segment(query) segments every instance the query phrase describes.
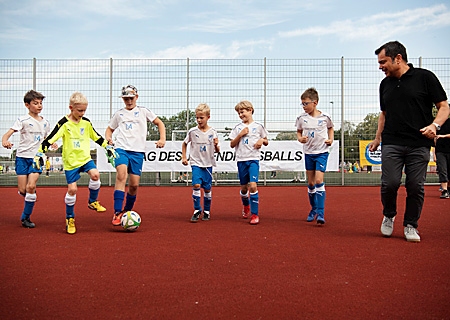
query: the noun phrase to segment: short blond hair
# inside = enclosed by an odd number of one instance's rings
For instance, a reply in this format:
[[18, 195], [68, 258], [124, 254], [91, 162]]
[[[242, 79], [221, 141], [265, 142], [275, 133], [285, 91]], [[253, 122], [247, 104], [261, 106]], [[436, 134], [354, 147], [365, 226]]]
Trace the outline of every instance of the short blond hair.
[[195, 110], [195, 113], [200, 112], [205, 113], [205, 115], [210, 116], [210, 108], [206, 103], [202, 103], [198, 105]]
[[73, 106], [77, 104], [81, 104], [86, 105], [88, 104], [88, 100], [87, 99], [83, 94], [79, 92], [76, 92], [72, 94], [69, 101], [70, 105]]
[[300, 98], [303, 100], [308, 98], [313, 101], [319, 101], [319, 96], [317, 90], [313, 87], [306, 89], [305, 91], [301, 96]]
[[251, 102], [250, 102], [246, 100], [242, 100], [244, 101], [240, 101], [235, 107], [235, 111], [239, 112], [239, 111], [243, 109], [246, 110], [252, 111], [252, 115], [254, 112], [254, 108]]

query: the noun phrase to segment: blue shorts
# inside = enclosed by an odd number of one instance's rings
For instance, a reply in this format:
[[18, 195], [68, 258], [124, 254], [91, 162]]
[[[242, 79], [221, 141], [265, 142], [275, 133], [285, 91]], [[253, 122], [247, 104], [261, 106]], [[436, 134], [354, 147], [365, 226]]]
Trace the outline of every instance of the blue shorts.
[[15, 170], [17, 175], [27, 175], [31, 173], [37, 173], [41, 174], [42, 172], [42, 166], [40, 170], [33, 168], [32, 163], [33, 165], [33, 158], [30, 158], [16, 157], [15, 164]]
[[141, 176], [144, 158], [144, 154], [146, 153], [140, 152], [129, 151], [118, 148], [119, 149], [115, 149], [119, 156], [115, 161], [115, 165], [116, 167], [120, 165], [126, 165], [128, 170], [128, 173], [136, 175]]
[[67, 183], [68, 184], [74, 183], [80, 179], [80, 173], [83, 172], [87, 172], [91, 170], [92, 169], [96, 169], [96, 165], [92, 159], [85, 164], [80, 167], [70, 170], [65, 170], [65, 174]]
[[199, 184], [200, 184], [201, 188], [205, 189], [206, 190], [211, 190], [212, 186], [212, 167], [204, 167], [192, 166], [192, 185]]
[[329, 158], [329, 154], [330, 153], [326, 152], [325, 153], [317, 154], [305, 154], [305, 169], [311, 171], [319, 171], [324, 172], [326, 171], [328, 156]]
[[239, 180], [241, 185], [245, 185], [249, 183], [250, 182], [258, 182], [259, 170], [259, 160], [249, 160], [247, 161], [241, 161], [237, 162]]

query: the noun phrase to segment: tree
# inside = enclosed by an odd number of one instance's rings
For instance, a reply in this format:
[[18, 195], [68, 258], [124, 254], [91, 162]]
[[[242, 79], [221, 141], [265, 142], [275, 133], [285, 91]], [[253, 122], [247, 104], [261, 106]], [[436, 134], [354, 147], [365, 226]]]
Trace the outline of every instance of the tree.
[[280, 141], [293, 140], [297, 140], [297, 133], [295, 132], [282, 132], [278, 133], [274, 140]]
[[[172, 140], [172, 132], [175, 130], [188, 130], [193, 127], [197, 125], [195, 112], [189, 110], [189, 114], [186, 109], [167, 119], [164, 115], [159, 117], [161, 121], [165, 124], [166, 130], [166, 136], [167, 140]], [[148, 131], [147, 136], [147, 140], [151, 141], [155, 141], [159, 140], [159, 134], [158, 127], [149, 121], [147, 125]], [[175, 140], [183, 140], [186, 135], [186, 131], [181, 133], [176, 133]], [[187, 115], [189, 115], [189, 121], [187, 121]]]
[[353, 133], [359, 140], [372, 140], [375, 136], [377, 130], [378, 124], [379, 114], [377, 113], [371, 113], [367, 114], [363, 121], [357, 125]]

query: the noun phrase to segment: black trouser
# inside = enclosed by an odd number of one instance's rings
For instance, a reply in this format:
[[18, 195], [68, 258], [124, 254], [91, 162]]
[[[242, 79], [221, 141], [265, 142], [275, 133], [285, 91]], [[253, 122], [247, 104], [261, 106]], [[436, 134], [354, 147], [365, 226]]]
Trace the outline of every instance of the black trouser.
[[409, 224], [416, 228], [418, 227], [418, 221], [420, 217], [424, 200], [424, 184], [426, 180], [426, 174], [428, 163], [430, 159], [430, 147], [412, 147], [393, 145], [382, 145], [382, 166], [381, 189], [381, 198], [383, 206], [383, 214], [387, 217], [393, 218], [397, 213], [397, 195], [401, 182], [403, 167], [406, 175], [405, 185], [407, 194], [406, 201], [406, 205], [403, 223], [404, 227]]
[[450, 170], [450, 153], [436, 152], [436, 160], [439, 179], [439, 183], [448, 182], [450, 179], [450, 174], [449, 176]]

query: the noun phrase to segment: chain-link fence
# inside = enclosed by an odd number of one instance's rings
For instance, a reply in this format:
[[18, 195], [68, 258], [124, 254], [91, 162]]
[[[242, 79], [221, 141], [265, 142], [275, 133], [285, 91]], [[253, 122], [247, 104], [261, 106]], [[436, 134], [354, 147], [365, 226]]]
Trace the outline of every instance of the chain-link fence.
[[[335, 140], [339, 140], [339, 171], [326, 173], [326, 184], [345, 185], [370, 185], [379, 183], [379, 171], [374, 167], [371, 174], [367, 174], [367, 167], [359, 166], [356, 174], [353, 165], [360, 161], [360, 140], [371, 140], [375, 134], [374, 118], [369, 116], [379, 113], [378, 86], [384, 75], [379, 69], [375, 55], [372, 59], [294, 59], [210, 60], [185, 59], [173, 60], [139, 59], [53, 60], [0, 60], [0, 105], [1, 113], [0, 130], [3, 135], [18, 117], [28, 112], [23, 105], [23, 96], [30, 88], [45, 94], [43, 115], [52, 125], [69, 112], [68, 101], [71, 94], [76, 91], [84, 93], [90, 102], [85, 116], [90, 119], [99, 133], [104, 133], [109, 120], [115, 111], [123, 107], [123, 102], [119, 97], [121, 88], [127, 84], [133, 84], [139, 91], [138, 105], [145, 106], [164, 119], [169, 128], [167, 139], [171, 139], [171, 130], [186, 130], [195, 119], [188, 119], [198, 104], [204, 102], [211, 107], [210, 126], [225, 132], [240, 121], [234, 109], [237, 102], [245, 99], [251, 101], [255, 108], [254, 119], [264, 124], [270, 133], [270, 140], [295, 139], [295, 119], [303, 111], [298, 98], [306, 88], [315, 87], [321, 97], [317, 108], [331, 115], [336, 129]], [[416, 66], [429, 69], [437, 75], [448, 93], [450, 86], [450, 58], [417, 58], [409, 60]], [[279, 170], [274, 178], [274, 172], [262, 172], [260, 178], [267, 184], [304, 182], [303, 173]], [[0, 164], [3, 168], [0, 185], [15, 185], [13, 154], [2, 147], [0, 154]], [[169, 184], [174, 182], [174, 173], [147, 172], [142, 175], [142, 184]], [[65, 180], [59, 166], [54, 165], [48, 179], [40, 179], [40, 183], [63, 185]], [[236, 172], [217, 172], [217, 181], [236, 180]], [[434, 168], [430, 166], [427, 182], [431, 183], [438, 182]], [[104, 184], [114, 182], [114, 173], [105, 173]], [[19, 133], [10, 138], [13, 144], [18, 145]], [[184, 117], [176, 117], [184, 112]]]

